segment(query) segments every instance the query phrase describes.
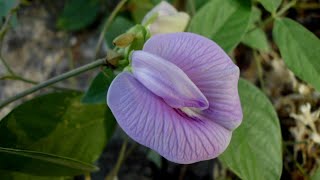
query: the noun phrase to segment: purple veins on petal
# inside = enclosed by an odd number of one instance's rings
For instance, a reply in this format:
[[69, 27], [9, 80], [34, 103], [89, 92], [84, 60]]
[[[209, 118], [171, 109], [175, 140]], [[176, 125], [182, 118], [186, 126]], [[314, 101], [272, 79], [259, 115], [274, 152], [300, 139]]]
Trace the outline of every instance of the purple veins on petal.
[[135, 51], [132, 55], [132, 73], [124, 72], [118, 75], [110, 86], [107, 97], [107, 102], [119, 124], [128, 135], [138, 142], [153, 149], [168, 160], [179, 163], [186, 164], [215, 158], [223, 152], [230, 142], [232, 132], [242, 121], [242, 111], [237, 87], [239, 76], [239, 69], [222, 49], [211, 40], [192, 33], [172, 33], [153, 36], [147, 41], [142, 51]]
[[150, 53], [142, 51], [135, 51], [132, 55], [132, 70], [135, 77], [148, 89], [155, 94], [162, 98], [169, 105], [174, 108], [178, 108], [189, 107], [198, 108], [202, 110], [208, 108], [209, 104], [206, 98], [197, 87], [181, 69], [175, 65], [170, 62]]

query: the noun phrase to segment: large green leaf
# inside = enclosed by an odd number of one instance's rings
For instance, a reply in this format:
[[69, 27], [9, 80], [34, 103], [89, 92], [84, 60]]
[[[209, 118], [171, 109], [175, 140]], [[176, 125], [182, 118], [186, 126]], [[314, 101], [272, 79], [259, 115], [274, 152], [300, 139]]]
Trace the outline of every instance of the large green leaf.
[[4, 163], [0, 163], [0, 169], [5, 170], [13, 170], [18, 171], [22, 169], [27, 172], [40, 175], [44, 174], [45, 175], [59, 176], [70, 175], [75, 175], [80, 174], [85, 172], [97, 170], [95, 166], [75, 160], [68, 158], [40, 152], [32, 151], [21, 150], [17, 149], [5, 148], [0, 147], [0, 162], [6, 162]]
[[79, 30], [89, 25], [94, 21], [98, 14], [100, 6], [99, 0], [68, 0], [66, 3], [62, 13], [58, 19], [57, 24], [58, 28], [60, 28], [64, 30], [72, 31]]
[[280, 125], [275, 111], [272, 105], [266, 96], [258, 89], [246, 81], [241, 79], [239, 82], [239, 92], [244, 116], [242, 124], [234, 131], [231, 142], [227, 149], [219, 158], [222, 162], [234, 172], [242, 179], [249, 180], [274, 180], [279, 179], [282, 171], [282, 152], [281, 148], [282, 142]]
[[280, 5], [282, 1], [283, 0], [258, 0], [264, 7], [267, 10], [271, 13], [275, 13], [277, 9]]
[[[0, 146], [6, 148], [20, 149], [22, 150], [35, 151], [67, 157], [88, 163], [92, 163], [97, 160], [106, 144], [106, 143], [112, 132], [115, 125], [115, 121], [109, 109], [104, 105], [84, 105], [80, 103], [81, 93], [73, 91], [53, 93], [38, 97], [24, 103], [16, 108], [3, 119], [0, 123]], [[48, 170], [37, 173], [43, 175], [51, 175], [55, 173], [52, 169], [48, 168]], [[13, 169], [11, 170], [28, 173], [34, 173], [23, 167], [20, 169]], [[6, 162], [0, 161], [0, 164]]]
[[295, 75], [314, 86], [320, 92], [320, 40], [312, 33], [298, 23], [288, 18], [283, 19], [277, 19], [274, 26], [273, 33], [274, 39], [280, 50], [281, 55], [289, 69], [293, 71]]
[[189, 31], [205, 36], [213, 40], [222, 47], [225, 51], [229, 52], [240, 42], [242, 37], [246, 31], [249, 24], [250, 19], [251, 7], [250, 0], [211, 0], [198, 11], [190, 23]]
[[115, 76], [112, 70], [108, 68], [107, 68], [103, 71], [98, 73], [91, 83], [82, 100], [83, 103], [90, 104], [106, 104], [106, 101], [107, 91], [112, 81], [115, 77]]

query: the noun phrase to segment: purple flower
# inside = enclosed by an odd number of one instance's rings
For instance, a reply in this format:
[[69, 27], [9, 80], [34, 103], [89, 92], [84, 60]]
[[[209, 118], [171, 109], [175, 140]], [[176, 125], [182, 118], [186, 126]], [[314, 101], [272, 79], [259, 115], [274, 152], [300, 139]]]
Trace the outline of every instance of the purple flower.
[[176, 33], [155, 35], [145, 43], [143, 50], [132, 52], [132, 72], [124, 72], [118, 75], [110, 86], [107, 97], [108, 104], [122, 129], [132, 138], [136, 141], [154, 150], [167, 159], [176, 163], [187, 164], [214, 158], [223, 152], [229, 144], [233, 130], [238, 127], [242, 119], [242, 111], [237, 88], [239, 76], [239, 69], [219, 46], [207, 38], [194, 34], [193, 33]]

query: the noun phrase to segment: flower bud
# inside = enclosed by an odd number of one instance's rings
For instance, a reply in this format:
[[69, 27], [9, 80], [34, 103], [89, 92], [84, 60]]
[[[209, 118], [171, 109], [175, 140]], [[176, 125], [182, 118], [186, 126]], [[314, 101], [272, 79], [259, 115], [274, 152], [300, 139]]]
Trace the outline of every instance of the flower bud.
[[152, 35], [164, 33], [183, 32], [187, 26], [190, 18], [188, 14], [183, 12], [179, 12], [171, 5], [165, 1], [163, 1], [155, 7], [149, 12], [147, 14], [144, 18], [142, 22], [142, 24], [146, 26], [150, 31]]
[[123, 34], [122, 34], [117, 37], [113, 40], [113, 44], [118, 47], [123, 48], [127, 47], [128, 46], [132, 43], [135, 38], [135, 35], [132, 33], [125, 33]]

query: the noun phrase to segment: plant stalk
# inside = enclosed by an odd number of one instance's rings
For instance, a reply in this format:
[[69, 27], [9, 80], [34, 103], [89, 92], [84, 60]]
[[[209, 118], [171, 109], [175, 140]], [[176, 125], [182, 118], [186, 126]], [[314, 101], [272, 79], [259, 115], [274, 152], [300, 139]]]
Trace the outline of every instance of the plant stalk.
[[123, 6], [127, 1], [128, 0], [121, 0], [117, 5], [108, 18], [105, 23], [99, 37], [98, 42], [95, 49], [95, 56], [97, 59], [97, 56], [100, 51], [106, 32], [110, 26], [112, 22], [117, 14], [121, 9]]
[[47, 87], [60, 81], [64, 80], [82, 73], [100, 66], [104, 64], [106, 64], [106, 58], [101, 58], [103, 59], [99, 59], [93, 62], [80, 67], [65, 73], [58, 76], [52, 78], [42, 83], [38, 84], [33, 87], [22, 92], [1, 102], [0, 103], [0, 109], [9, 104], [17, 100], [35, 92], [43, 88]]

